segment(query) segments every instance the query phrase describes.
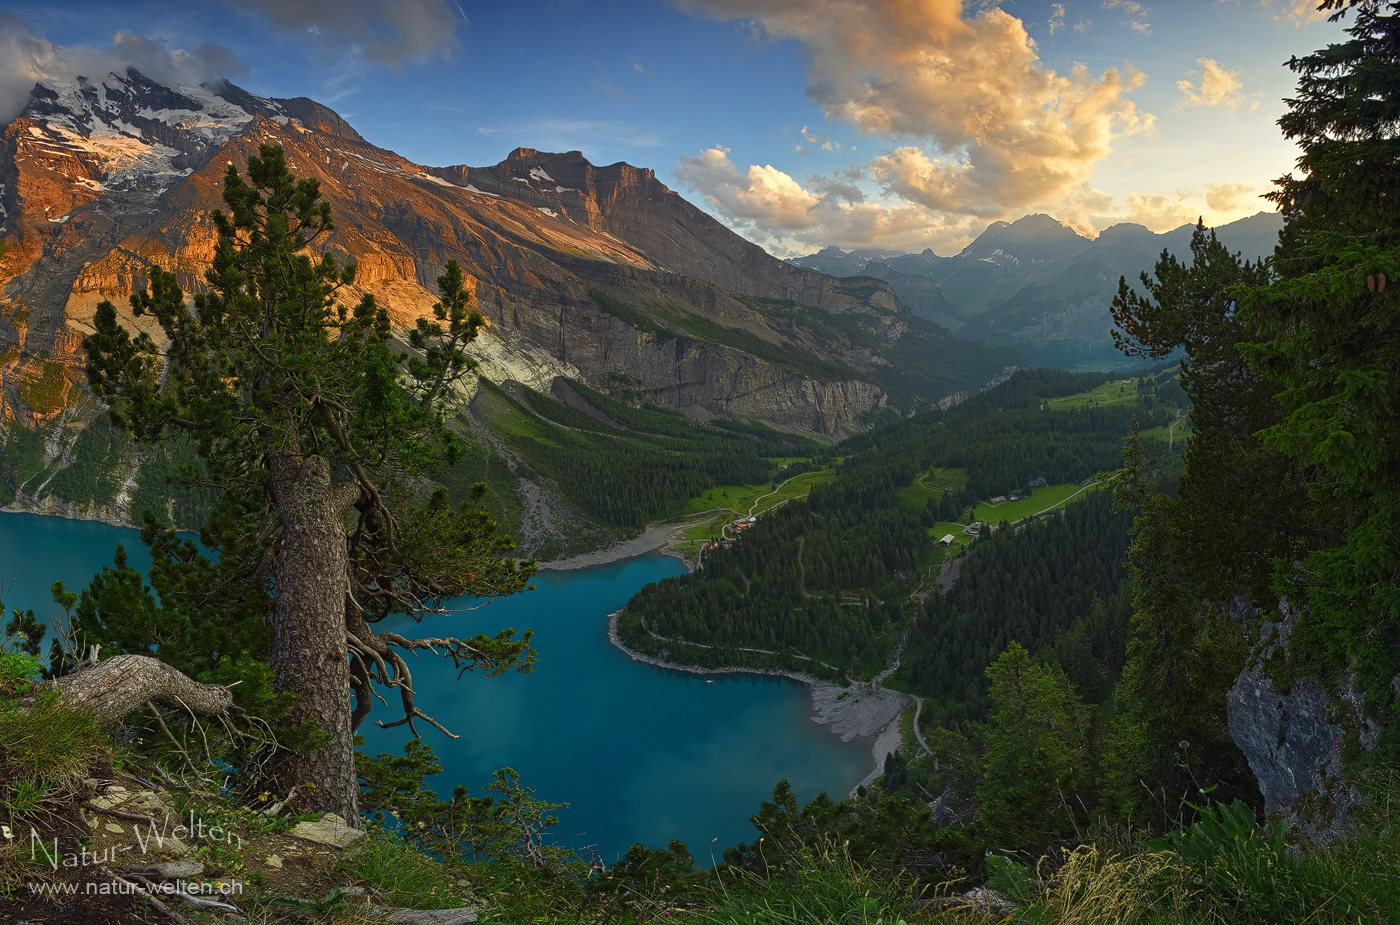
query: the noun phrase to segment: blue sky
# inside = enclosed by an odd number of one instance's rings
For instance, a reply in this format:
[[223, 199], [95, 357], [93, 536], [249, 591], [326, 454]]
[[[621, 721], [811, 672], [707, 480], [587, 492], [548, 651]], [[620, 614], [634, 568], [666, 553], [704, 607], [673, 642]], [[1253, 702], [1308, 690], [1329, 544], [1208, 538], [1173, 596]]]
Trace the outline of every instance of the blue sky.
[[1301, 0], [1067, 0], [1057, 3], [1022, 0], [688, 0], [481, 2], [460, 0], [243, 0], [238, 2], [18, 3], [0, 15], [0, 120], [38, 77], [62, 77], [126, 60], [186, 83], [222, 75], [262, 96], [309, 96], [334, 107], [372, 142], [429, 165], [495, 163], [516, 146], [582, 151], [597, 164], [623, 160], [645, 167], [744, 235], [783, 255], [811, 252], [824, 244], [955, 253], [991, 221], [1043, 210], [1089, 234], [1120, 221], [1137, 221], [1161, 231], [1202, 216], [1218, 224], [1270, 207], [1258, 197], [1297, 157], [1274, 126], [1294, 83], [1283, 63], [1342, 35]]

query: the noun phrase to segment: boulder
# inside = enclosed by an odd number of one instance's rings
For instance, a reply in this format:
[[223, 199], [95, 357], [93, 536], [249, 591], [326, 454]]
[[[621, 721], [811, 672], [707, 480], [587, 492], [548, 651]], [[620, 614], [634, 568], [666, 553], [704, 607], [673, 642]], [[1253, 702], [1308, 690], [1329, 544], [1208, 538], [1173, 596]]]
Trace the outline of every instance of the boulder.
[[350, 827], [342, 817], [333, 813], [326, 813], [318, 821], [298, 823], [290, 834], [296, 838], [340, 849], [346, 848], [365, 835], [363, 830]]

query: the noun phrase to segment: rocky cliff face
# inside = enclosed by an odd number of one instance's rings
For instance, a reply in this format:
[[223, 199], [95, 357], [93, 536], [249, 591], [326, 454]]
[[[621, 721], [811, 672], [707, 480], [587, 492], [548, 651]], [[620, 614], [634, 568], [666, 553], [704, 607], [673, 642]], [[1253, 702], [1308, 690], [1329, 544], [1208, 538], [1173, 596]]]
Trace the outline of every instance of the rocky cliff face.
[[[1296, 615], [1288, 601], [1283, 600], [1277, 622], [1263, 624], [1259, 660], [1244, 668], [1227, 697], [1229, 730], [1237, 746], [1241, 749], [1258, 781], [1266, 813], [1284, 813], [1300, 824], [1313, 840], [1327, 842], [1349, 829], [1351, 808], [1361, 797], [1344, 775], [1342, 755], [1343, 740], [1349, 731], [1356, 734], [1356, 743], [1364, 752], [1372, 749], [1381, 729], [1364, 717], [1360, 697], [1349, 693], [1340, 698], [1344, 708], [1338, 713], [1332, 700], [1315, 680], [1295, 680], [1286, 693], [1279, 691], [1263, 665], [1286, 645]], [[1248, 625], [1257, 620], [1258, 614], [1241, 604]]]
[[[195, 88], [161, 86], [134, 72], [73, 84], [36, 87], [29, 106], [0, 138], [0, 204], [9, 252], [0, 268], [5, 293], [0, 338], [4, 415], [33, 424], [53, 418], [81, 389], [79, 346], [97, 304], [106, 298], [123, 310], [130, 292], [143, 287], [152, 263], [174, 271], [187, 291], [199, 289], [216, 240], [208, 212], [220, 206], [222, 176], [229, 162], [241, 166], [261, 143], [282, 146], [295, 173], [318, 179], [338, 224], [326, 247], [358, 265], [357, 292], [372, 292], [404, 326], [432, 308], [436, 277], [450, 258], [462, 263], [489, 326], [479, 345], [486, 375], [544, 387], [557, 375], [597, 384], [616, 374], [638, 380], [647, 399], [709, 415], [753, 417], [783, 426], [836, 435], [856, 425], [860, 415], [893, 403], [906, 410], [929, 406], [952, 390], [980, 387], [1019, 358], [1012, 352], [954, 343], [946, 331], [912, 317], [883, 282], [841, 280], [783, 263], [731, 232], [657, 181], [653, 171], [624, 164], [596, 168], [577, 152], [553, 155], [520, 148], [495, 167], [425, 168], [367, 142], [333, 112], [309, 100], [263, 99], [224, 82]], [[891, 391], [889, 353], [897, 344], [920, 383]], [[944, 355], [956, 356], [956, 375], [937, 372]]]

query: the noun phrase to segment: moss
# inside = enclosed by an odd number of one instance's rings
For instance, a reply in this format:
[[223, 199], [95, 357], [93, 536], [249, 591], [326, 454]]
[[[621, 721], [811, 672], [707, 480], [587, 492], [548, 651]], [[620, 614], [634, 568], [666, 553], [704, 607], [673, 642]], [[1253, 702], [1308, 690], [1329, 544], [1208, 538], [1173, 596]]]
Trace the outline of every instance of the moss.
[[[36, 413], [44, 415], [55, 414], [63, 409], [70, 385], [64, 363], [38, 358], [34, 363], [25, 365], [25, 374], [21, 375], [18, 388], [19, 398]], [[31, 372], [37, 368], [38, 375]]]

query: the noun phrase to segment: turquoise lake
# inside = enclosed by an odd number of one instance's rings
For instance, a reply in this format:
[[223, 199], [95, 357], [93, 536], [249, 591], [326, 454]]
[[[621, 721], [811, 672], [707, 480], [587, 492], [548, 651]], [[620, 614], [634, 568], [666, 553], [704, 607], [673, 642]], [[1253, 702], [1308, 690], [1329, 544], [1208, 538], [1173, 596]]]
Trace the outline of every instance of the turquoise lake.
[[[870, 768], [869, 741], [844, 743], [812, 721], [806, 688], [788, 680], [747, 675], [698, 676], [634, 663], [606, 640], [606, 618], [645, 584], [683, 572], [677, 559], [653, 554], [585, 570], [540, 573], [535, 590], [468, 612], [431, 617], [417, 628], [422, 635], [471, 635], [505, 628], [534, 629], [539, 661], [531, 675], [513, 673], [490, 680], [470, 672], [459, 681], [449, 662], [425, 653], [411, 663], [420, 707], [461, 737], [453, 741], [422, 723], [419, 728], [446, 768], [431, 784], [442, 796], [461, 783], [478, 792], [497, 767], [512, 766], [541, 800], [571, 805], [560, 812], [554, 840], [577, 847], [592, 846], [609, 862], [635, 842], [658, 848], [679, 837], [704, 866], [725, 847], [755, 837], [748, 819], [783, 777], [803, 802], [825, 789], [834, 799], [844, 795]], [[33, 608], [41, 618], [57, 610], [47, 590], [56, 578], [77, 592], [123, 543], [131, 566], [145, 570], [150, 560], [136, 530], [28, 514], [0, 514], [0, 576], [6, 584], [5, 607]], [[361, 730], [370, 752], [399, 751], [410, 734], [406, 728], [382, 730], [372, 726], [374, 719], [393, 720], [401, 715], [378, 703]]]

